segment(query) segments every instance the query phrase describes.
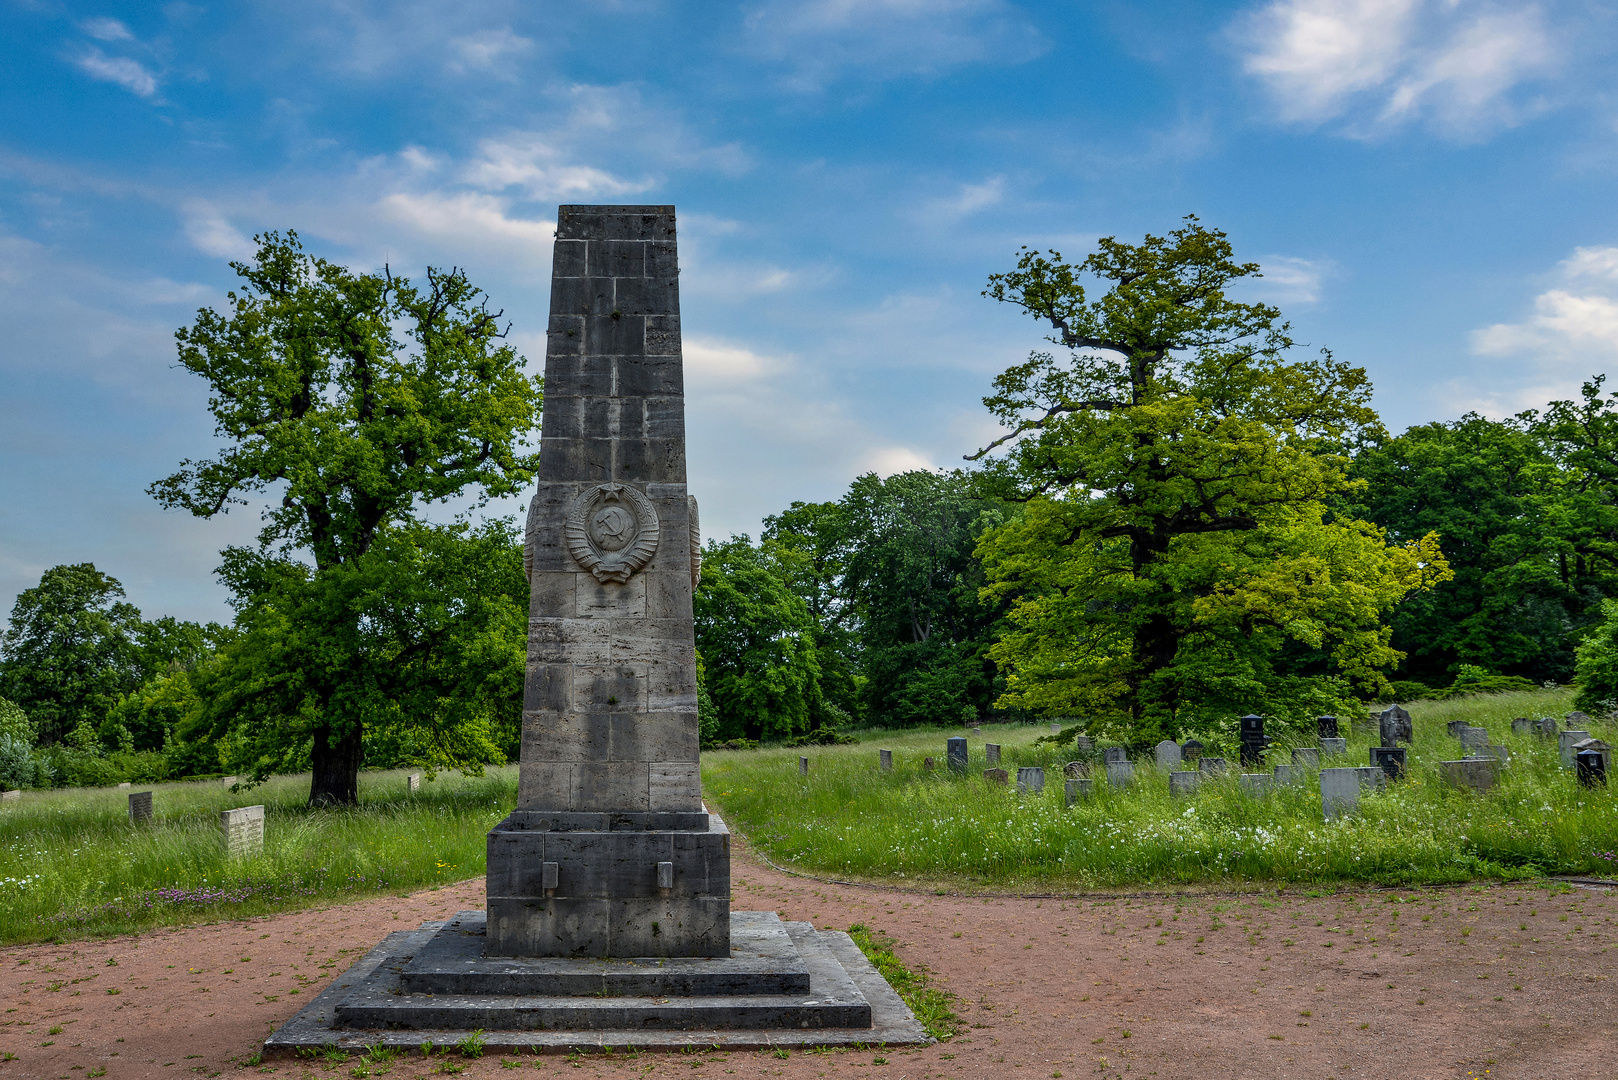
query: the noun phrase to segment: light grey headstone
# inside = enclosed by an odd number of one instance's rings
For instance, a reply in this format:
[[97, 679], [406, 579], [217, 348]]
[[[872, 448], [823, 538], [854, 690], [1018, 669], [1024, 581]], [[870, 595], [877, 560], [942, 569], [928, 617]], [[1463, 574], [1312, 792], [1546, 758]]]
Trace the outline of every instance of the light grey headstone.
[[1203, 757], [1198, 760], [1199, 772], [1205, 774], [1217, 774], [1224, 773], [1227, 769], [1226, 759], [1219, 757]]
[[1533, 722], [1533, 726], [1537, 735], [1544, 738], [1555, 738], [1558, 733], [1558, 724], [1554, 718], [1543, 717]]
[[1583, 730], [1563, 730], [1558, 733], [1560, 759], [1564, 768], [1572, 768], [1574, 764], [1574, 753], [1573, 746], [1578, 742], [1591, 738], [1591, 732]]
[[1462, 720], [1453, 720], [1446, 723], [1446, 730], [1449, 735], [1458, 739], [1460, 738], [1462, 732], [1468, 729], [1471, 726], [1466, 722]]
[[947, 740], [946, 753], [948, 767], [954, 772], [964, 774], [968, 768], [968, 743], [965, 737], [952, 737]]
[[239, 783], [239, 776], [232, 775], [228, 776], [220, 777], [220, 784], [227, 787]]
[[131, 782], [120, 782], [117, 786], [118, 789], [128, 789], [132, 787]]
[[891, 772], [893, 768], [893, 757], [891, 749], [879, 749], [879, 762], [881, 770]]
[[1569, 728], [1581, 728], [1589, 724], [1591, 717], [1587, 714], [1581, 711], [1573, 711], [1568, 714], [1566, 720], [1566, 726]]
[[1394, 748], [1399, 742], [1410, 743], [1413, 738], [1413, 725], [1411, 715], [1399, 705], [1392, 705], [1378, 716], [1378, 720], [1381, 745]]
[[1240, 790], [1245, 794], [1251, 796], [1260, 796], [1267, 795], [1273, 790], [1274, 778], [1270, 773], [1242, 773], [1238, 780]]
[[1305, 775], [1304, 767], [1299, 765], [1283, 765], [1274, 765], [1274, 777], [1277, 784], [1282, 785], [1292, 785], [1302, 783]]
[[1049, 727], [1050, 733], [1055, 734], [1061, 732], [1061, 724], [1056, 722], [1050, 722]]
[[1127, 748], [1119, 746], [1106, 747], [1103, 753], [1103, 760], [1106, 762], [1122, 762], [1128, 760]]
[[1460, 731], [1458, 735], [1461, 745], [1465, 747], [1480, 747], [1489, 745], [1489, 734], [1486, 729], [1479, 727], [1467, 726]]
[[1176, 797], [1189, 795], [1193, 793], [1201, 782], [1202, 773], [1183, 770], [1169, 772], [1169, 791], [1171, 795]]
[[1019, 767], [1017, 771], [1017, 785], [1019, 792], [1028, 793], [1042, 793], [1045, 781], [1044, 771], [1043, 767]]
[[0, 803], [13, 803], [20, 802], [22, 792], [17, 789], [6, 790], [0, 793]]
[[1318, 740], [1322, 754], [1327, 756], [1344, 755], [1347, 751], [1347, 740], [1345, 736], [1338, 738], [1322, 738]]
[[1524, 735], [1528, 734], [1532, 731], [1533, 725], [1532, 721], [1525, 717], [1512, 719], [1512, 731], [1514, 735]]
[[128, 815], [131, 822], [139, 823], [151, 821], [153, 815], [153, 793], [149, 791], [131, 793], [128, 797]]
[[1071, 807], [1080, 798], [1090, 798], [1093, 793], [1093, 780], [1088, 778], [1068, 778], [1065, 782], [1065, 805]]
[[999, 766], [1001, 758], [1001, 744], [989, 743], [984, 743], [986, 763], [991, 766]]
[[1161, 769], [1171, 769], [1176, 765], [1180, 764], [1182, 759], [1181, 748], [1176, 742], [1169, 740], [1163, 740], [1155, 748], [1157, 766]]
[[220, 822], [227, 856], [232, 858], [248, 857], [262, 852], [264, 835], [265, 808], [261, 805], [239, 808], [220, 812]]
[[1378, 789], [1385, 787], [1387, 782], [1386, 772], [1380, 766], [1362, 766], [1355, 769], [1359, 774], [1362, 786]]
[[1306, 767], [1319, 767], [1321, 760], [1321, 752], [1319, 748], [1300, 747], [1292, 749], [1292, 765]]
[[975, 724], [971, 729], [973, 735], [975, 736], [981, 734], [981, 727]]
[[1134, 776], [1134, 769], [1133, 764], [1127, 760], [1108, 760], [1106, 764], [1107, 778], [1109, 785], [1117, 787], [1127, 786], [1133, 782]]
[[1472, 758], [1458, 761], [1444, 761], [1439, 763], [1439, 771], [1444, 780], [1457, 789], [1481, 792], [1494, 788], [1498, 776], [1499, 762], [1493, 758]]
[[799, 767], [798, 771], [800, 776], [807, 776], [809, 772], [809, 758], [805, 756], [799, 756]]
[[417, 773], [413, 773], [408, 775], [406, 779], [407, 783], [407, 793], [415, 793], [419, 791], [421, 783], [421, 774]]
[[1075, 740], [1076, 751], [1080, 753], [1093, 753], [1094, 749], [1093, 741], [1091, 737], [1083, 735], [1078, 735]]
[[1361, 783], [1359, 768], [1325, 768], [1318, 773], [1319, 777], [1324, 819], [1329, 820], [1355, 812], [1358, 808]]

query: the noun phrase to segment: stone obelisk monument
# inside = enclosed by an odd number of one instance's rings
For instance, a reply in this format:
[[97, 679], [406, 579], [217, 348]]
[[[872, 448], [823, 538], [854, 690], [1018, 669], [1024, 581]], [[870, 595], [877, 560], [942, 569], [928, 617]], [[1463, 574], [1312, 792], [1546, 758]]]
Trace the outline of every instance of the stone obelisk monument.
[[525, 565], [532, 587], [517, 810], [489, 834], [487, 953], [511, 956], [729, 956], [729, 834], [711, 821], [701, 802], [692, 601], [698, 544], [694, 501], [688, 498], [675, 216], [671, 206], [561, 206], [555, 243], [539, 480], [526, 525]]

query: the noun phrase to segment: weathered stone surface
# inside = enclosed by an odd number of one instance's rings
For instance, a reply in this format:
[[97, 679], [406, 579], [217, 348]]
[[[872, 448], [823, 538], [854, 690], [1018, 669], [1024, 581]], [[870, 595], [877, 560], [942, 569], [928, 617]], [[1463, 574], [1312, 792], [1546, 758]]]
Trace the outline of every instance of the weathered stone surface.
[[1574, 743], [1572, 748], [1576, 764], [1580, 753], [1593, 752], [1601, 755], [1603, 772], [1610, 773], [1612, 762], [1612, 747], [1602, 739], [1592, 737]]
[[1172, 796], [1183, 796], [1192, 794], [1200, 784], [1202, 777], [1201, 772], [1181, 771], [1175, 771], [1169, 773], [1169, 791]]
[[1042, 793], [1045, 781], [1044, 771], [1043, 767], [1019, 767], [1017, 771], [1017, 787], [1019, 792], [1028, 793]]
[[805, 756], [799, 756], [798, 769], [800, 777], [809, 775], [809, 758]]
[[1198, 769], [1201, 774], [1220, 774], [1227, 771], [1227, 761], [1221, 757], [1203, 757], [1198, 759]]
[[1161, 769], [1168, 770], [1181, 763], [1182, 755], [1180, 745], [1170, 740], [1164, 740], [1155, 747], [1156, 764]]
[[1320, 749], [1323, 755], [1332, 756], [1346, 754], [1347, 738], [1334, 738], [1324, 737], [1319, 739]]
[[1563, 767], [1571, 769], [1574, 765], [1574, 745], [1581, 741], [1591, 738], [1591, 732], [1584, 730], [1563, 730], [1558, 733], [1560, 759]]
[[1201, 758], [1205, 749], [1204, 744], [1198, 740], [1192, 739], [1183, 744], [1181, 748], [1182, 761], [1189, 762], [1195, 762]]
[[421, 783], [421, 774], [415, 773], [407, 775], [407, 792], [411, 793], [415, 793], [419, 791]]
[[1106, 747], [1103, 752], [1103, 762], [1122, 762], [1128, 760], [1128, 753], [1126, 748], [1121, 746]]
[[1589, 724], [1591, 717], [1587, 714], [1581, 711], [1576, 710], [1568, 714], [1566, 718], [1566, 726], [1569, 728], [1582, 728]]
[[1492, 789], [1497, 782], [1499, 763], [1495, 758], [1473, 758], [1459, 761], [1444, 761], [1439, 763], [1440, 774], [1450, 785], [1459, 789], [1481, 792]]
[[1388, 779], [1400, 779], [1404, 777], [1406, 769], [1406, 749], [1402, 747], [1373, 747], [1369, 750], [1371, 763], [1382, 770]]
[[1413, 724], [1410, 714], [1400, 706], [1394, 704], [1379, 715], [1379, 726], [1381, 745], [1391, 747], [1395, 746], [1402, 742], [1407, 744], [1413, 741]]
[[1324, 818], [1329, 820], [1355, 812], [1358, 808], [1361, 784], [1360, 770], [1356, 768], [1329, 768], [1320, 770], [1319, 778]]
[[1484, 728], [1465, 725], [1457, 732], [1457, 737], [1463, 747], [1481, 747], [1490, 745], [1489, 732]]
[[264, 839], [265, 809], [262, 805], [220, 811], [220, 823], [227, 856], [232, 858], [253, 856], [262, 852]]
[[1533, 730], [1533, 722], [1528, 717], [1520, 717], [1512, 720], [1512, 731], [1514, 735], [1524, 735], [1528, 734]]
[[1452, 720], [1446, 723], [1446, 731], [1452, 737], [1459, 739], [1463, 731], [1467, 730], [1470, 726], [1465, 720]]
[[923, 769], [927, 772], [932, 772], [935, 768], [935, 762], [933, 757], [928, 756], [923, 758]]
[[1321, 754], [1318, 748], [1299, 747], [1292, 750], [1291, 755], [1293, 765], [1318, 768], [1321, 760]]
[[888, 749], [881, 749], [879, 752], [879, 763], [881, 770], [891, 772], [893, 768], [893, 760], [892, 751]]
[[1069, 779], [1076, 779], [1088, 777], [1089, 773], [1089, 767], [1087, 763], [1082, 761], [1071, 761], [1065, 764], [1063, 771], [1065, 777]]
[[1093, 794], [1093, 780], [1088, 778], [1068, 778], [1065, 782], [1064, 789], [1065, 805], [1071, 807], [1080, 798], [1090, 798]]
[[1295, 785], [1303, 782], [1305, 771], [1303, 766], [1297, 765], [1274, 765], [1273, 774], [1277, 785]]
[[946, 755], [949, 768], [954, 772], [965, 773], [968, 768], [968, 748], [967, 739], [963, 737], [952, 737], [947, 740]]
[[1127, 760], [1110, 760], [1105, 763], [1108, 784], [1117, 787], [1127, 786], [1134, 781], [1134, 768], [1133, 763]]
[[1245, 794], [1251, 796], [1261, 796], [1269, 794], [1273, 790], [1274, 782], [1274, 777], [1267, 773], [1242, 773], [1238, 779], [1239, 788]]
[[991, 743], [985, 743], [984, 747], [986, 763], [990, 766], [998, 766], [1000, 763], [1002, 744]]
[[1331, 715], [1323, 715], [1317, 719], [1317, 737], [1322, 739], [1339, 737], [1338, 722], [1336, 717]]
[[149, 791], [131, 793], [128, 797], [128, 816], [130, 821], [136, 823], [149, 822], [153, 816], [153, 793]]
[[985, 780], [990, 783], [1004, 786], [1008, 784], [1009, 780], [1009, 775], [1008, 770], [1001, 768], [984, 769], [982, 774]]
[[1080, 735], [1075, 737], [1075, 747], [1077, 752], [1085, 754], [1089, 754], [1094, 752], [1094, 746], [1092, 737]]
[[0, 803], [13, 803], [20, 802], [21, 798], [21, 791], [17, 789], [6, 790], [0, 793]]

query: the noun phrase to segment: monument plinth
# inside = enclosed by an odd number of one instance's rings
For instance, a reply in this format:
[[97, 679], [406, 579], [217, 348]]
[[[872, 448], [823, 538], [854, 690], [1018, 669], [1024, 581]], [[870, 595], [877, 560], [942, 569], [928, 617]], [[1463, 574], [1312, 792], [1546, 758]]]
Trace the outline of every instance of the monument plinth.
[[530, 613], [517, 806], [487, 837], [487, 908], [392, 934], [265, 1042], [267, 1053], [330, 1046], [411, 1048], [454, 1044], [474, 1030], [487, 1046], [503, 1048], [912, 1045], [932, 1040], [848, 936], [764, 912], [731, 912], [729, 831], [701, 802], [692, 596], [700, 560], [695, 505], [687, 493], [675, 217], [668, 206], [562, 206], [559, 213], [548, 338], [540, 472], [527, 523], [523, 564], [530, 580]]

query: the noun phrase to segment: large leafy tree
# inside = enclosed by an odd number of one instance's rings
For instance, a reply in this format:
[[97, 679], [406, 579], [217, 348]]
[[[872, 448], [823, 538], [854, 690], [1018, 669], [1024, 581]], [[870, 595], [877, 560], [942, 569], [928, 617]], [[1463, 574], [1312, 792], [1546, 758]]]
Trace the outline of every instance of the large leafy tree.
[[[524, 442], [539, 423], [540, 380], [524, 375], [524, 360], [505, 341], [499, 315], [463, 272], [428, 269], [424, 287], [385, 271], [363, 274], [304, 252], [295, 233], [260, 235], [254, 260], [230, 264], [242, 282], [221, 311], [201, 309], [192, 326], [177, 331], [180, 363], [206, 380], [222, 451], [212, 460], [183, 462], [180, 470], [150, 488], [161, 504], [209, 517], [259, 491], [268, 495], [256, 558], [298, 555], [312, 563], [314, 580], [336, 575], [320, 600], [275, 606], [284, 618], [324, 620], [316, 634], [335, 648], [361, 646], [371, 593], [344, 585], [389, 526], [418, 522], [425, 505], [471, 494], [480, 499], [515, 494], [532, 476], [538, 457]], [[311, 685], [294, 718], [269, 707], [280, 698], [265, 688], [259, 717], [266, 731], [282, 730], [293, 746], [307, 730], [314, 804], [354, 802], [366, 726], [395, 714], [347, 707], [347, 693], [365, 696], [366, 688], [329, 680]], [[246, 558], [227, 554], [226, 577], [242, 588], [284, 591], [284, 576], [239, 574], [230, 568]], [[328, 656], [324, 671], [342, 671], [343, 660]], [[252, 610], [252, 591], [237, 598]]]
[[124, 599], [123, 585], [89, 563], [56, 566], [44, 572], [38, 585], [19, 594], [0, 644], [0, 693], [20, 707], [34, 721], [41, 744], [60, 742], [80, 724], [99, 725], [121, 696], [139, 687], [144, 675], [140, 645], [143, 631], [140, 610]]
[[[1181, 228], [1135, 245], [1109, 238], [1077, 265], [1026, 249], [1013, 272], [991, 276], [986, 296], [1018, 305], [1053, 331], [1048, 339], [1067, 355], [1040, 352], [1000, 375], [986, 404], [1009, 431], [976, 456], [1005, 495], [1026, 500], [1026, 515], [990, 533], [980, 545], [994, 595], [1013, 598], [1012, 629], [993, 649], [1010, 676], [1003, 702], [1051, 714], [1088, 714], [1135, 738], [1148, 739], [1253, 709], [1289, 716], [1319, 704], [1319, 683], [1279, 677], [1274, 657], [1289, 640], [1324, 650], [1334, 672], [1372, 691], [1384, 684], [1381, 671], [1397, 661], [1383, 617], [1406, 595], [1448, 574], [1433, 535], [1392, 546], [1373, 524], [1330, 516], [1325, 502], [1350, 484], [1340, 447], [1380, 431], [1365, 373], [1328, 355], [1294, 359], [1288, 327], [1272, 305], [1240, 303], [1226, 295], [1230, 284], [1259, 273], [1257, 264], [1236, 262], [1226, 235], [1188, 218]], [[1092, 300], [1086, 279], [1105, 290]]]

